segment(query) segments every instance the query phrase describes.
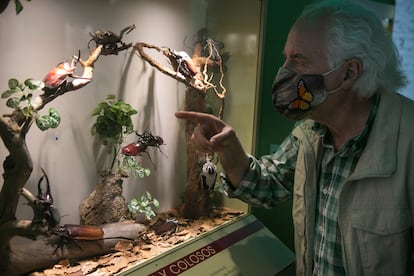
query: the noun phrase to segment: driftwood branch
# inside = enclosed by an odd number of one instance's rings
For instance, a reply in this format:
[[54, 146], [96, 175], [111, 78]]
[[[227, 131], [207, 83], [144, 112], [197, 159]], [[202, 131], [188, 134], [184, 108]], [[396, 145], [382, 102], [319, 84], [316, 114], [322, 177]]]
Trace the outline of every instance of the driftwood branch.
[[104, 239], [96, 240], [72, 240], [65, 244], [60, 248], [55, 247], [60, 241], [60, 237], [56, 235], [48, 238], [42, 236], [33, 241], [29, 240], [23, 244], [11, 244], [11, 254], [7, 271], [1, 275], [21, 275], [32, 271], [50, 267], [57, 263], [63, 259], [73, 260], [91, 257], [106, 254], [114, 251], [114, 247], [118, 242], [127, 240], [132, 242], [145, 227], [141, 224], [124, 222], [125, 223], [116, 223], [103, 225], [104, 235]]
[[197, 90], [204, 91], [212, 87], [211, 85], [203, 82], [202, 77], [198, 74], [194, 77], [190, 79], [190, 80], [183, 75], [179, 72], [171, 69], [165, 66], [153, 58], [145, 52], [144, 48], [153, 49], [157, 51], [162, 53], [164, 56], [168, 57], [168, 50], [164, 47], [159, 47], [155, 45], [149, 44], [142, 42], [140, 42], [135, 44], [134, 48], [137, 50], [140, 56], [154, 67], [158, 69], [161, 72], [175, 79], [180, 82]]
[[[145, 43], [136, 43], [134, 47], [142, 58], [161, 72], [169, 76], [186, 85], [185, 104], [185, 110], [190, 111], [205, 112], [205, 95], [208, 90], [213, 90], [216, 96], [220, 101], [218, 117], [223, 118], [224, 102], [226, 89], [223, 83], [224, 76], [222, 60], [214, 41], [208, 38], [204, 46], [199, 42], [195, 44], [194, 51], [190, 64], [183, 64], [191, 70], [180, 70], [180, 64], [188, 61], [184, 60], [175, 61], [177, 57], [184, 59], [184, 54], [172, 50], [166, 47], [160, 47]], [[186, 218], [195, 219], [207, 215], [210, 211], [209, 191], [203, 188], [201, 181], [201, 173], [203, 162], [206, 162], [206, 156], [196, 151], [191, 142], [191, 136], [195, 126], [194, 122], [186, 121], [185, 126], [186, 147], [187, 159], [187, 175], [183, 214]], [[170, 62], [172, 69], [162, 64], [144, 51], [144, 48], [156, 50], [164, 55]], [[214, 78], [214, 74], [209, 70], [213, 67], [219, 68], [219, 79]], [[203, 47], [208, 47], [208, 56], [202, 56]], [[213, 83], [213, 80], [218, 83], [218, 85]], [[182, 72], [188, 72], [188, 74], [183, 74]], [[196, 69], [192, 68], [193, 64]]]
[[[194, 53], [191, 59], [197, 68], [198, 72], [194, 77], [189, 78], [178, 71], [165, 66], [161, 63], [145, 52], [144, 48], [153, 49], [163, 54], [168, 59], [171, 55], [171, 50], [165, 47], [161, 47], [143, 42], [136, 43], [134, 47], [141, 57], [150, 64], [161, 72], [177, 80], [193, 90], [197, 90], [201, 92], [205, 93], [209, 90], [212, 90], [220, 101], [220, 108], [217, 116], [223, 119], [224, 105], [224, 100], [227, 90], [223, 84], [224, 76], [222, 59], [218, 50], [215, 46], [215, 42], [211, 39], [207, 39], [205, 46], [202, 46], [200, 43], [196, 43], [194, 49]], [[215, 67], [219, 69], [219, 75], [218, 86], [213, 83], [212, 80], [215, 74], [207, 72], [210, 67]], [[201, 54], [203, 47], [208, 47], [209, 56], [205, 57]]]
[[[15, 215], [21, 191], [23, 196], [29, 200], [33, 200], [28, 191], [23, 189], [27, 181], [31, 174], [33, 167], [31, 156], [26, 144], [26, 136], [35, 118], [25, 116], [22, 111], [16, 110], [11, 114], [0, 116], [0, 135], [9, 153], [3, 164], [4, 172], [3, 176], [4, 180], [2, 188], [0, 192], [0, 272], [7, 268], [9, 256], [9, 241], [12, 237], [17, 235], [32, 239], [39, 234], [46, 233], [51, 230], [47, 227], [32, 224], [32, 221], [17, 221]], [[66, 81], [60, 86], [54, 89], [43, 88], [44, 93], [31, 100], [32, 108], [36, 111], [41, 110], [45, 105], [59, 96], [67, 92], [79, 89], [91, 82], [93, 75], [93, 67], [100, 54], [101, 45], [92, 51], [88, 59], [84, 61], [74, 56], [74, 60], [78, 60], [83, 68], [83, 75]]]
[[[34, 119], [30, 117], [26, 118], [21, 111], [15, 111], [10, 115], [4, 116], [0, 118], [0, 134], [3, 141], [10, 154], [6, 159], [4, 163], [4, 183], [0, 195], [0, 225], [6, 222], [14, 219], [18, 201], [20, 195], [19, 192], [24, 186], [31, 173], [33, 167], [31, 157], [26, 145], [25, 137]], [[35, 111], [41, 110], [45, 105], [59, 96], [67, 92], [79, 89], [91, 82], [93, 75], [93, 68], [95, 63], [99, 56], [102, 46], [99, 46], [93, 50], [86, 62], [78, 59], [83, 68], [83, 72], [82, 76], [73, 79], [64, 83], [55, 89], [44, 88], [44, 93], [33, 99], [32, 106]]]
[[44, 93], [33, 100], [32, 105], [35, 110], [39, 110], [43, 108], [46, 104], [53, 100], [57, 97], [71, 91], [77, 90], [85, 86], [91, 82], [93, 77], [93, 71], [95, 62], [97, 61], [100, 55], [102, 48], [102, 44], [94, 49], [92, 51], [87, 60], [83, 61], [78, 56], [73, 56], [72, 63], [79, 62], [83, 69], [83, 73], [81, 76], [75, 77], [71, 80], [66, 82], [62, 85], [54, 89], [44, 88], [45, 93]]
[[[93, 37], [97, 47], [91, 50], [87, 59], [83, 60], [79, 56], [73, 56], [71, 63], [65, 62], [52, 69], [45, 78], [50, 76], [50, 85], [46, 85], [42, 90], [41, 94], [31, 99], [29, 106], [21, 109], [16, 108], [11, 114], [5, 114], [0, 117], [0, 136], [9, 153], [3, 163], [4, 172], [3, 177], [4, 181], [0, 193], [0, 275], [11, 275], [25, 273], [7, 273], [11, 266], [18, 270], [25, 268], [25, 264], [32, 265], [37, 265], [42, 258], [42, 249], [47, 250], [41, 246], [42, 242], [32, 242], [33, 246], [30, 257], [22, 257], [27, 250], [25, 244], [20, 250], [20, 256], [18, 248], [14, 252], [10, 242], [13, 236], [19, 236], [34, 239], [40, 236], [50, 236], [59, 220], [51, 221], [44, 217], [45, 212], [51, 211], [52, 203], [35, 196], [28, 191], [24, 187], [31, 174], [33, 167], [31, 156], [26, 144], [26, 135], [30, 129], [35, 119], [35, 114], [56, 98], [68, 92], [77, 90], [92, 82], [94, 66], [100, 55], [118, 54], [118, 52], [128, 49], [133, 44], [124, 44], [121, 39], [124, 31], [133, 30], [132, 26], [123, 30], [119, 36], [109, 31], [105, 31], [102, 37]], [[34, 217], [32, 221], [26, 220], [17, 220], [15, 215], [20, 195], [27, 199], [34, 212]], [[82, 68], [82, 73], [79, 77], [73, 73], [79, 63]], [[64, 67], [67, 63], [69, 67], [68, 71]], [[108, 51], [102, 52], [103, 46]], [[39, 240], [47, 239], [43, 237]]]

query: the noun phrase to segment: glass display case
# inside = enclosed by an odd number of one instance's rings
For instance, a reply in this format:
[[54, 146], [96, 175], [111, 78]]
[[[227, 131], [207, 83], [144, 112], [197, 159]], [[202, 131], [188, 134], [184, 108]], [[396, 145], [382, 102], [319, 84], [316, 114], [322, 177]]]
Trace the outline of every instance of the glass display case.
[[[120, 152], [125, 153], [124, 147], [129, 145], [136, 154], [131, 157], [137, 159], [143, 175], [125, 177], [119, 170], [121, 182], [117, 198], [123, 197], [127, 204], [145, 194], [149, 195], [157, 214], [181, 207], [187, 183], [188, 155], [184, 123], [174, 117], [175, 111], [188, 109], [185, 98], [190, 91], [186, 82], [190, 83], [193, 77], [183, 73], [186, 60], [182, 53], [186, 52], [193, 57], [200, 39], [213, 38], [222, 58], [222, 69], [208, 71], [201, 80], [215, 87], [225, 87], [226, 95], [221, 100], [213, 89], [205, 89], [205, 111], [217, 115], [217, 106], [224, 106], [221, 116], [238, 130], [241, 142], [248, 151], [253, 151], [257, 89], [262, 9], [262, 1], [255, 0], [241, 1], [196, 0], [58, 1], [19, 1], [23, 8], [18, 14], [14, 0], [0, 13], [0, 55], [4, 65], [0, 70], [0, 82], [3, 88], [0, 109], [2, 116], [2, 138], [10, 134], [11, 121], [17, 125], [16, 132], [26, 158], [22, 163], [14, 154], [17, 146], [6, 138], [0, 146], [0, 158], [5, 162], [0, 171], [5, 177], [2, 183], [1, 206], [3, 213], [0, 223], [17, 222], [13, 230], [32, 231], [29, 226], [21, 227], [21, 223], [32, 225], [36, 221], [36, 234], [20, 233], [10, 241], [28, 252], [14, 272], [22, 274], [48, 265], [26, 255], [43, 250], [50, 260], [57, 262], [60, 249], [70, 247], [71, 240], [86, 240], [87, 234], [75, 231], [90, 231], [96, 240], [107, 238], [96, 228], [80, 228], [86, 220], [80, 215], [85, 199], [95, 193], [103, 176], [103, 169], [118, 160]], [[103, 105], [137, 111], [129, 113], [133, 127], [118, 145], [115, 157], [108, 157], [112, 150], [96, 136], [97, 109], [104, 110]], [[205, 193], [215, 199], [215, 206], [222, 206], [247, 214], [247, 204], [221, 196], [218, 177], [216, 190]], [[65, 242], [49, 249], [35, 247], [28, 238], [42, 232], [46, 235], [59, 235]], [[152, 58], [173, 71], [167, 74], [143, 58], [137, 49], [141, 42], [156, 47], [144, 49]], [[90, 209], [105, 206], [104, 211], [112, 214], [116, 208], [106, 198]], [[10, 184], [13, 177], [20, 182], [13, 188]], [[212, 159], [219, 174], [221, 169], [216, 159]], [[213, 83], [213, 78], [221, 75], [220, 84]], [[52, 230], [41, 230], [47, 225], [53, 224]], [[174, 75], [183, 74], [184, 82]], [[16, 119], [15, 114], [23, 114], [24, 118]], [[45, 81], [42, 85], [29, 79]], [[176, 56], [168, 59], [167, 52]], [[13, 173], [16, 163], [18, 176]], [[10, 219], [14, 214], [18, 220]]]

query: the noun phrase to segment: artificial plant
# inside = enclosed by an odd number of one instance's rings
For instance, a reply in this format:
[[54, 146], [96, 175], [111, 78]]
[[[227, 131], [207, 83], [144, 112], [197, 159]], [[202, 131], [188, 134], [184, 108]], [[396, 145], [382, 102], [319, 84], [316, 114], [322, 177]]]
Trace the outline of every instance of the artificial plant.
[[[86, 60], [80, 58], [80, 53], [73, 56], [70, 62], [61, 62], [46, 74], [43, 82], [29, 79], [21, 83], [15, 79], [9, 79], [8, 88], [1, 96], [6, 99], [6, 105], [11, 108], [9, 112], [0, 116], [0, 136], [9, 154], [3, 162], [3, 183], [0, 193], [0, 274], [9, 275], [26, 273], [41, 266], [53, 263], [56, 259], [49, 256], [42, 257], [34, 252], [40, 248], [46, 252], [51, 249], [50, 254], [55, 250], [51, 245], [44, 241], [37, 243], [33, 242], [37, 248], [29, 249], [30, 242], [21, 249], [11, 246], [10, 240], [16, 235], [35, 240], [42, 236], [48, 238], [56, 231], [56, 222], [51, 223], [46, 219], [20, 220], [15, 216], [20, 196], [24, 197], [29, 205], [33, 210], [35, 217], [41, 216], [47, 204], [39, 195], [35, 195], [25, 187], [33, 169], [33, 162], [26, 141], [27, 134], [35, 122], [41, 130], [57, 127], [60, 121], [60, 116], [55, 109], [51, 108], [46, 114], [40, 115], [41, 111], [52, 101], [66, 93], [78, 90], [92, 82], [95, 63], [101, 55], [116, 54], [120, 43], [119, 39], [112, 44], [108, 44], [108, 35], [101, 40], [98, 38], [94, 39], [96, 45], [91, 50]], [[31, 252], [35, 257], [31, 263], [27, 259], [27, 252]], [[75, 70], [82, 70], [82, 74], [75, 75]], [[107, 252], [108, 247], [102, 247], [101, 252]], [[122, 44], [122, 50], [127, 49], [126, 44]]]
[[105, 148], [105, 152], [109, 160], [104, 166], [101, 171], [100, 176], [95, 188], [86, 200], [82, 201], [80, 208], [79, 206], [81, 222], [85, 224], [92, 224], [96, 225], [123, 220], [129, 217], [127, 204], [122, 194], [123, 177], [128, 177], [130, 173], [142, 177], [150, 175], [150, 169], [142, 167], [133, 156], [126, 156], [120, 153], [121, 147], [124, 140], [128, 135], [135, 132], [131, 117], [138, 112], [129, 104], [120, 99], [117, 100], [115, 95], [108, 95], [106, 100], [97, 104], [92, 113], [96, 120], [91, 129], [91, 133]]

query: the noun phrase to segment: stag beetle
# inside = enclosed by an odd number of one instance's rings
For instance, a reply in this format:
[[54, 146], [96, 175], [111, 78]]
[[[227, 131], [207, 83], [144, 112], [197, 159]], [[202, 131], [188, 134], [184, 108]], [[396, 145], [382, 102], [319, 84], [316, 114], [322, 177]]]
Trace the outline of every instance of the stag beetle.
[[[38, 221], [45, 225], [45, 224], [53, 228], [60, 224], [60, 215], [57, 207], [53, 205], [54, 201], [51, 192], [49, 180], [47, 175], [43, 168], [41, 168], [43, 174], [41, 178], [39, 179], [38, 184], [38, 193], [37, 197], [38, 199], [39, 213], [35, 215], [34, 221]], [[46, 190], [43, 192], [42, 187], [43, 180], [46, 180]]]
[[102, 49], [101, 54], [103, 55], [116, 54], [120, 51], [127, 49], [132, 46], [132, 43], [127, 44], [122, 41], [123, 34], [127, 34], [136, 28], [134, 24], [121, 30], [119, 36], [111, 31], [107, 30], [99, 30], [94, 33], [90, 33], [92, 39], [88, 43], [88, 48], [90, 48], [90, 44], [93, 40], [97, 46], [102, 45]]

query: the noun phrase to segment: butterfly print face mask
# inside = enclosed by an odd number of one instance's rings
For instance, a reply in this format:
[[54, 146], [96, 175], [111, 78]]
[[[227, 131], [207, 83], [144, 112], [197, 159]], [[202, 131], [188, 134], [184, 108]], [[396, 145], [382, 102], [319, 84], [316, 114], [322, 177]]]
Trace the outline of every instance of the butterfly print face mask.
[[280, 113], [290, 119], [299, 120], [305, 118], [309, 115], [312, 108], [322, 103], [327, 97], [330, 94], [340, 90], [340, 87], [330, 91], [326, 91], [324, 84], [324, 77], [343, 65], [334, 68], [323, 74], [298, 74], [283, 67], [280, 67], [275, 78], [272, 89], [272, 100], [275, 107]]

